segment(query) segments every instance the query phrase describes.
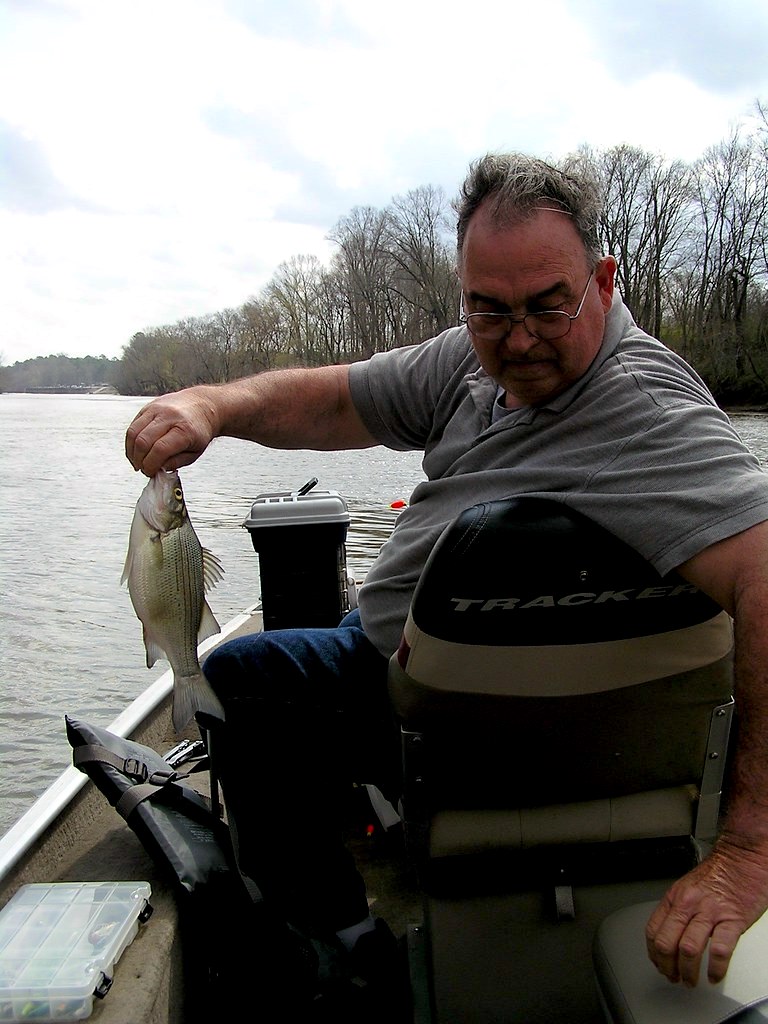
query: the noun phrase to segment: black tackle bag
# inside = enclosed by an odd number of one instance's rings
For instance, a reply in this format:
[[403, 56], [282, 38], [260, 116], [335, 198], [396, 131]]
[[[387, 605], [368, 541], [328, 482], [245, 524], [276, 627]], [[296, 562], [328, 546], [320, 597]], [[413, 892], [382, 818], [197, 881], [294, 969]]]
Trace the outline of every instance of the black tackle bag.
[[194, 771], [178, 771], [156, 751], [66, 715], [66, 727], [75, 766], [86, 774], [124, 819], [163, 874], [173, 883], [178, 893], [185, 977], [190, 979], [185, 1020], [202, 1022], [242, 1012], [243, 986], [251, 993], [251, 1006], [269, 1008], [279, 1001], [291, 1021], [295, 1007], [303, 1004], [314, 981], [288, 927], [267, 909], [255, 884], [239, 871], [229, 828], [207, 799], [193, 789], [188, 778]]

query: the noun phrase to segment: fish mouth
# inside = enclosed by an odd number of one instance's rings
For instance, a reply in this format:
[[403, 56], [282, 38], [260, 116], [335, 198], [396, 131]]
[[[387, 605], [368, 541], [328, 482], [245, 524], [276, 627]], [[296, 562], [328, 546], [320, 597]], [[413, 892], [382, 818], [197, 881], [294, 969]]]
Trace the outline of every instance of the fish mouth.
[[142, 517], [150, 528], [161, 533], [167, 532], [175, 525], [179, 525], [184, 515], [184, 504], [183, 495], [175, 493], [177, 489], [181, 492], [181, 486], [177, 470], [161, 470], [148, 480], [139, 498], [138, 508]]

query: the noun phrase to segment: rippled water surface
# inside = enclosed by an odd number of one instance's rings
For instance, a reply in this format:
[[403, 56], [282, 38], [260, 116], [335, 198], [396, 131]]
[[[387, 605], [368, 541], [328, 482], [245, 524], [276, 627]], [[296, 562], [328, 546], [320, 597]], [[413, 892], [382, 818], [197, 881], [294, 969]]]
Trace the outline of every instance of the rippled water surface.
[[744, 442], [757, 456], [763, 465], [768, 465], [768, 414], [752, 413], [731, 413], [731, 420]]
[[[64, 733], [64, 713], [73, 713], [95, 724], [107, 725], [168, 666], [163, 662], [147, 670], [140, 628], [125, 588], [119, 585], [133, 510], [145, 479], [133, 472], [123, 455], [124, 431], [143, 400], [94, 396], [0, 395], [0, 734], [0, 834], [5, 830], [70, 762], [71, 752]], [[348, 503], [352, 519], [347, 545], [349, 567], [356, 577], [362, 576], [396, 521], [390, 503], [407, 497], [422, 477], [419, 453], [394, 453], [382, 448], [343, 453], [279, 452], [226, 438], [215, 442], [201, 460], [181, 473], [192, 521], [203, 544], [220, 556], [226, 575], [208, 599], [221, 624], [259, 597], [258, 563], [243, 522], [255, 497], [260, 493], [295, 489], [316, 475], [319, 488], [338, 490]], [[741, 415], [732, 417], [745, 442], [768, 464], [768, 416]]]

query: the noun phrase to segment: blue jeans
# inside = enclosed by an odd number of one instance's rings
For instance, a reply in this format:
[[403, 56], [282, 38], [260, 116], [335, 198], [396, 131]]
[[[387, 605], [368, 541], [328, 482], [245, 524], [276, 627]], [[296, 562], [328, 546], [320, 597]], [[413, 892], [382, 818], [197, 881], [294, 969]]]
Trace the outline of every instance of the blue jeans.
[[227, 721], [212, 734], [212, 752], [229, 814], [235, 823], [241, 869], [255, 881], [264, 895], [288, 920], [316, 935], [341, 929], [366, 917], [368, 909], [364, 883], [342, 838], [342, 823], [352, 795], [352, 783], [376, 783], [390, 799], [396, 800], [400, 785], [399, 737], [387, 694], [387, 661], [365, 636], [357, 610], [350, 612], [336, 628], [274, 630], [235, 639], [214, 650], [204, 662], [204, 672], [224, 706]]

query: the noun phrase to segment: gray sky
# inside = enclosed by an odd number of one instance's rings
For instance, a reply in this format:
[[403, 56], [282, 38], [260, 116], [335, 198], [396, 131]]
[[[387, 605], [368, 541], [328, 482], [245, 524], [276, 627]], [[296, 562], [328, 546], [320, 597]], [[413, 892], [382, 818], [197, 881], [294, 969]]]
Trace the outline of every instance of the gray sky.
[[600, 150], [625, 142], [668, 157], [692, 161], [750, 119], [756, 98], [768, 102], [768, 5], [765, 1], [645, 0], [610, 5], [601, 0], [470, 0], [56, 0], [0, 0], [0, 359], [6, 364], [47, 353], [118, 356], [136, 331], [240, 304], [267, 284], [280, 262], [300, 254], [330, 255], [327, 233], [355, 205], [385, 206], [396, 195], [429, 183], [455, 195], [469, 161], [489, 150], [518, 149], [555, 160], [585, 142]]

